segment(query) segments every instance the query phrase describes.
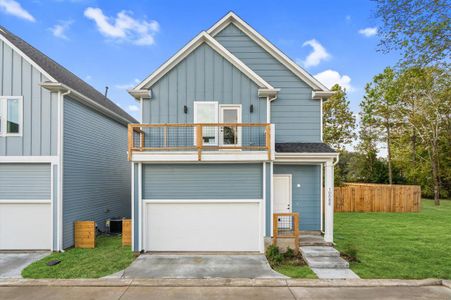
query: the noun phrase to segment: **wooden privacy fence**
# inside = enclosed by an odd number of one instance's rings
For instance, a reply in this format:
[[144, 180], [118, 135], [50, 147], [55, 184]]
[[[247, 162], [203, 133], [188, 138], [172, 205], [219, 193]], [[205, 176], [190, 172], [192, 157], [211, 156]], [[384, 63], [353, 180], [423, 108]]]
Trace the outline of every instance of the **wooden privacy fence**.
[[420, 186], [408, 185], [396, 185], [356, 183], [347, 183], [343, 186], [334, 188], [334, 208], [335, 212], [420, 212], [421, 190]]

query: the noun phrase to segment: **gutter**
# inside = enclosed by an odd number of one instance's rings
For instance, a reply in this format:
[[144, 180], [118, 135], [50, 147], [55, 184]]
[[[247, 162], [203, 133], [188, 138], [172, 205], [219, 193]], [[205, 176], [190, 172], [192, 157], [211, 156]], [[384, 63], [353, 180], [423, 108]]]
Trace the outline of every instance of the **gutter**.
[[97, 102], [85, 96], [79, 92], [68, 86], [62, 83], [56, 82], [43, 82], [39, 85], [52, 92], [62, 92], [64, 93], [69, 92], [77, 98], [93, 106], [99, 110], [104, 112], [112, 117], [117, 121], [127, 126], [129, 123], [133, 123], [132, 121], [127, 119], [128, 118], [123, 117], [107, 108], [103, 106]]

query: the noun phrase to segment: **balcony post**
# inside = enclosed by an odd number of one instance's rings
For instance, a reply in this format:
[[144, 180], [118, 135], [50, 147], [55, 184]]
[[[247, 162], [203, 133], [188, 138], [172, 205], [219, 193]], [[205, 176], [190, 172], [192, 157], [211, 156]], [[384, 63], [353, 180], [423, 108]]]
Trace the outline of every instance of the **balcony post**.
[[132, 124], [128, 124], [128, 159], [130, 162], [132, 155], [133, 137], [133, 126]]
[[198, 161], [201, 161], [202, 151], [202, 144], [203, 146], [202, 137], [202, 126], [201, 124], [197, 124], [196, 127], [196, 143], [198, 154]]
[[271, 130], [271, 126], [272, 125], [268, 124], [266, 126], [266, 146], [268, 157], [268, 161], [271, 161]]

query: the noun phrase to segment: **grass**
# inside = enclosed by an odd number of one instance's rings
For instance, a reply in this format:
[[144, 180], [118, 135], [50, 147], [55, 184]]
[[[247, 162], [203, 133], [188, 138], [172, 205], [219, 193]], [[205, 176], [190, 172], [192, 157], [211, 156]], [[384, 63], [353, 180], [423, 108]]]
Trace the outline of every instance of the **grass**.
[[[22, 272], [22, 276], [26, 278], [56, 278], [60, 279], [77, 278], [97, 278], [112, 274], [126, 268], [135, 258], [130, 246], [122, 246], [120, 236], [99, 236], [96, 241], [96, 248], [92, 249], [86, 249], [72, 248], [62, 253], [54, 253], [46, 257], [27, 266]], [[47, 266], [46, 263], [54, 259], [62, 261], [58, 265], [52, 266]]]
[[292, 278], [317, 278], [315, 273], [307, 266], [302, 257], [300, 253], [296, 254], [292, 249], [288, 249], [286, 252], [282, 253], [277, 246], [272, 245], [267, 248], [266, 252], [266, 256], [272, 268], [276, 271], [282, 274]]
[[422, 200], [422, 210], [418, 213], [336, 213], [334, 238], [339, 251], [346, 252], [353, 249], [358, 262], [351, 262], [351, 269], [362, 278], [386, 278], [409, 279], [434, 278], [451, 279], [451, 200], [442, 200], [440, 206], [434, 206], [433, 200]]
[[316, 279], [317, 277], [315, 273], [307, 266], [301, 266], [286, 264], [282, 264], [282, 265], [274, 267], [274, 270], [282, 274], [292, 278], [303, 278]]

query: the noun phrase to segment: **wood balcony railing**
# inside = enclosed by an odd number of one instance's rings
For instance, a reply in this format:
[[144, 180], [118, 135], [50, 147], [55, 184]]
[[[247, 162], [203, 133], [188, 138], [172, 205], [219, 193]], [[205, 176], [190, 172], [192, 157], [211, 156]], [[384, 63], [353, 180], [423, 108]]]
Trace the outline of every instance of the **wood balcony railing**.
[[266, 151], [268, 156], [268, 160], [271, 160], [271, 124], [265, 123], [196, 123], [192, 124], [128, 124], [128, 157], [131, 161], [133, 152], [147, 152], [156, 151], [160, 152], [183, 151], [197, 151], [198, 162], [202, 160], [202, 152], [207, 151], [234, 150], [241, 151]]

